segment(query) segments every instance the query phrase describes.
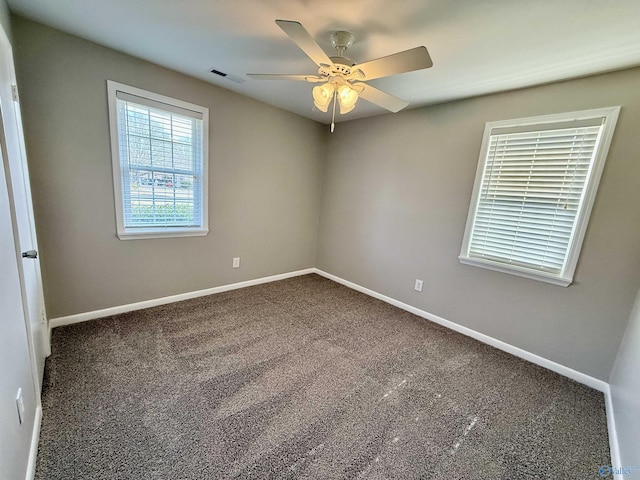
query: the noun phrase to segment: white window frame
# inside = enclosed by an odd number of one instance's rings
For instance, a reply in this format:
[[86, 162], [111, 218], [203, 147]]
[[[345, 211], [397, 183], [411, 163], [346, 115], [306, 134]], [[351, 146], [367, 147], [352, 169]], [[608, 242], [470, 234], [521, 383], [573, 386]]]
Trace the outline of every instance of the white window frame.
[[[208, 165], [209, 109], [204, 107], [113, 81], [107, 80], [109, 116], [114, 189], [117, 236], [122, 240], [160, 238], [199, 236], [208, 235]], [[119, 144], [117, 98], [117, 92], [121, 92], [141, 98], [141, 104], [146, 99], [155, 104], [159, 103], [167, 106], [167, 110], [171, 111], [171, 107], [195, 112], [201, 115], [203, 124], [202, 141], [202, 191], [201, 200], [202, 224], [196, 227], [171, 227], [163, 226], [126, 228], [124, 221], [124, 207], [121, 159]]]
[[[480, 153], [472, 195], [459, 259], [461, 263], [567, 287], [572, 283], [574, 274], [591, 212], [621, 106], [604, 108], [493, 122], [486, 122]], [[477, 209], [480, 202], [479, 198], [483, 183], [486, 163], [488, 158], [490, 139], [493, 130], [524, 127], [523, 131], [535, 131], [538, 125], [545, 130], [557, 125], [594, 119], [603, 118], [602, 129], [583, 191], [582, 198], [577, 210], [575, 223], [570, 239], [563, 268], [559, 274], [546, 272], [483, 258], [469, 256], [470, 245], [475, 223]]]

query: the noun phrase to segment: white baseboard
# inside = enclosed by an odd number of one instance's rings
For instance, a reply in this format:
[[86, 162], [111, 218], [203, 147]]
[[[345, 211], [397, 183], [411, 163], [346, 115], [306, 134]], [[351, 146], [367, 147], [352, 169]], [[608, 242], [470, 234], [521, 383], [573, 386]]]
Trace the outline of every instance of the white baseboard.
[[547, 359], [489, 336], [450, 321], [364, 287], [316, 268], [312, 270], [317, 274], [353, 289], [436, 323], [475, 339], [479, 341], [553, 371], [602, 392], [606, 393], [608, 389], [608, 383]]
[[[612, 395], [610, 386], [608, 383], [605, 393], [604, 391], [606, 412], [611, 458], [611, 466], [615, 468], [619, 468], [622, 466], [619, 448], [614, 411], [612, 401]], [[624, 480], [624, 475], [620, 474], [615, 474], [614, 476], [616, 480]]]
[[42, 408], [39, 403], [36, 409], [34, 424], [32, 434], [30, 449], [25, 480], [33, 480], [35, 474], [40, 432], [42, 417]]
[[[316, 268], [314, 272], [319, 275], [414, 314], [465, 335], [543, 367], [604, 393], [607, 424], [611, 458], [611, 466], [620, 468], [621, 464], [614, 414], [609, 383], [590, 376], [499, 340], [404, 303]], [[624, 475], [615, 475], [615, 480], [624, 480]]]
[[[604, 393], [611, 453], [612, 466], [620, 466], [620, 459], [612, 405], [610, 388], [608, 383], [499, 340], [392, 298], [316, 268], [310, 268], [301, 270], [186, 293], [124, 305], [62, 317], [51, 319], [48, 325], [52, 328], [161, 305], [256, 285], [314, 273], [387, 303], [506, 352], [560, 374]], [[37, 441], [42, 413], [38, 406], [37, 433], [34, 426], [34, 438], [28, 472], [32, 474], [26, 478], [30, 480], [35, 472], [35, 461], [37, 453]], [[615, 476], [620, 480], [622, 476]]]
[[353, 289], [458, 332], [560, 374], [604, 393], [608, 391], [608, 383], [585, 374], [494, 338], [402, 302], [326, 272], [317, 268], [309, 268], [296, 271], [200, 290], [118, 306], [51, 319], [49, 323], [51, 328], [77, 323], [109, 316], [190, 299], [256, 285], [313, 273], [317, 274]]
[[242, 288], [276, 281], [312, 273], [317, 269], [311, 268], [301, 270], [274, 275], [226, 285], [159, 298], [123, 305], [92, 311], [61, 317], [50, 319], [49, 324], [50, 329], [58, 327], [128, 312], [186, 300]]

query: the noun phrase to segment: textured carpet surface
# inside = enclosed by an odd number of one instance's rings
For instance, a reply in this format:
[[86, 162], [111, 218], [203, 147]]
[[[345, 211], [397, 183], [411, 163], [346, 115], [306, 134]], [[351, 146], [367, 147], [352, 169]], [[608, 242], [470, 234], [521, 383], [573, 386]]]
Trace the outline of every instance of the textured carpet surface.
[[233, 479], [237, 478], [364, 479], [597, 479], [599, 466], [610, 464], [603, 394], [316, 275], [309, 275], [55, 329], [53, 333], [53, 355], [47, 360], [42, 423], [36, 479]]

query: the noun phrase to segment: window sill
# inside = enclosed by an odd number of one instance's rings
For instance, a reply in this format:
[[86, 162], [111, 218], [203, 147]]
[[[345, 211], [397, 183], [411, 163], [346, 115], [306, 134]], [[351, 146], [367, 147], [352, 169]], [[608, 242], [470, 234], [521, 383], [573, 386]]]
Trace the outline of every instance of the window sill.
[[210, 230], [206, 229], [171, 229], [166, 228], [162, 229], [140, 229], [125, 231], [120, 231], [116, 234], [120, 240], [134, 240], [143, 239], [168, 238], [202, 236], [206, 236]]
[[534, 280], [549, 283], [564, 287], [568, 287], [572, 283], [573, 279], [531, 270], [524, 268], [515, 266], [511, 266], [488, 260], [459, 256], [458, 258], [462, 264], [483, 268]]

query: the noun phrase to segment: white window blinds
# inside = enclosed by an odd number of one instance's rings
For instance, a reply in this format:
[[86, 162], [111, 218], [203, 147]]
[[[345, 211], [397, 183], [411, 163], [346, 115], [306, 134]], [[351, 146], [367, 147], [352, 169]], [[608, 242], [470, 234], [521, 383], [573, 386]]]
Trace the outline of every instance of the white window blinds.
[[564, 278], [585, 201], [605, 127], [606, 116], [539, 124], [512, 126], [495, 126], [486, 133], [483, 163], [480, 182], [476, 187], [472, 218], [468, 226], [461, 258], [473, 259], [525, 271], [534, 271], [546, 276]]
[[121, 192], [121, 224], [118, 235], [152, 234], [156, 232], [176, 232], [193, 230], [200, 231], [206, 228], [206, 213], [204, 175], [205, 169], [204, 112], [184, 107], [177, 102], [162, 101], [142, 95], [137, 90], [135, 94], [114, 88], [117, 125], [117, 139], [119, 180]]

